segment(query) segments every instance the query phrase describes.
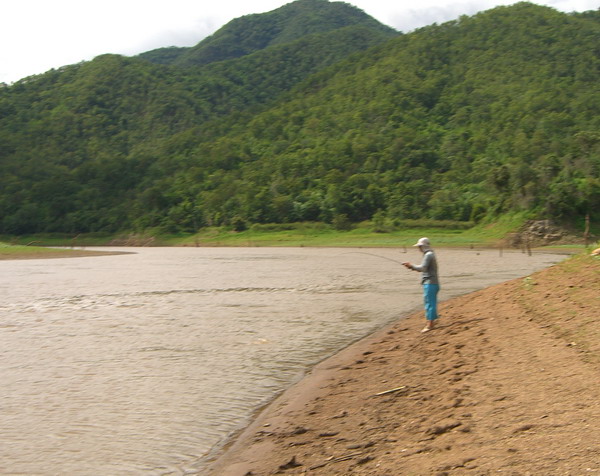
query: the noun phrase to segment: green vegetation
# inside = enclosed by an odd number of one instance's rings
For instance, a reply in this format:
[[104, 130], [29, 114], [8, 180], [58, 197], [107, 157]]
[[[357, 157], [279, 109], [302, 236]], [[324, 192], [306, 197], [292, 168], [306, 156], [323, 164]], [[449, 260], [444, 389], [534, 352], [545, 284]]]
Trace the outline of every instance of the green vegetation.
[[[394, 243], [396, 232], [408, 238], [434, 234], [435, 230], [407, 235], [400, 227], [409, 220], [444, 220], [476, 227], [468, 232], [460, 230], [445, 244], [492, 241], [529, 218], [551, 218], [580, 228], [587, 213], [595, 227], [600, 220], [600, 59], [597, 48], [600, 24], [599, 13], [569, 14], [524, 2], [404, 34], [397, 34], [348, 4], [321, 0], [299, 0], [269, 13], [236, 19], [195, 47], [158, 49], [131, 59], [111, 54], [24, 80], [0, 90], [0, 234], [64, 233], [72, 236], [96, 232], [162, 236], [169, 235], [216, 242], [273, 243], [274, 232], [287, 244], [328, 244], [342, 237], [357, 245]], [[321, 222], [323, 229], [300, 230], [291, 223]], [[288, 230], [260, 231], [271, 224], [290, 225]], [[361, 237], [364, 221], [371, 223], [370, 237]]]
[[[474, 244], [474, 239], [465, 229], [448, 228], [446, 223], [407, 223], [386, 233], [382, 233], [374, 231], [373, 223], [362, 223], [350, 230], [345, 231], [335, 230], [332, 226], [320, 223], [312, 223], [255, 225], [249, 230], [241, 232], [236, 232], [229, 229], [207, 227], [197, 234], [166, 241], [172, 244], [192, 246], [311, 246], [336, 247], [400, 247], [411, 246], [422, 236], [426, 234], [434, 240], [438, 246], [466, 246]], [[489, 245], [490, 243], [477, 241], [477, 245]]]
[[65, 257], [69, 257], [72, 253], [70, 250], [60, 249], [56, 249], [33, 246], [15, 245], [11, 245], [6, 243], [0, 242], [0, 260], [9, 259], [25, 259]]
[[505, 234], [515, 226], [515, 218], [508, 223], [494, 223], [489, 225], [472, 227], [470, 223], [449, 221], [423, 219], [398, 221], [394, 223], [386, 222], [382, 225], [374, 221], [369, 221], [354, 225], [349, 230], [338, 230], [332, 225], [318, 222], [255, 224], [245, 231], [236, 231], [232, 226], [214, 227], [205, 227], [196, 233], [185, 233], [165, 234], [159, 229], [149, 229], [142, 233], [126, 233], [110, 235], [95, 233], [72, 236], [57, 233], [49, 234], [24, 235], [12, 239], [15, 244], [33, 244], [37, 246], [65, 246], [78, 247], [116, 245], [149, 246], [291, 246], [366, 247], [408, 247], [415, 243], [421, 236], [429, 236], [438, 247], [463, 247], [467, 246], [488, 247], [498, 246]]

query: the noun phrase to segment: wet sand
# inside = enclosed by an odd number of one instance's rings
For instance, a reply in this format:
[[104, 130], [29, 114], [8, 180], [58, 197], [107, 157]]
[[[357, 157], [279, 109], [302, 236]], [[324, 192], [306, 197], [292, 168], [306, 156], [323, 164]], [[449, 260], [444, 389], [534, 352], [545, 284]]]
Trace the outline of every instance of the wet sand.
[[423, 335], [423, 315], [420, 311], [388, 327], [322, 362], [303, 380], [269, 405], [212, 466], [211, 476], [314, 475], [413, 475], [512, 474], [576, 475], [600, 473], [600, 403], [597, 396], [600, 379], [600, 261], [586, 257], [457, 298], [442, 303], [440, 328]]

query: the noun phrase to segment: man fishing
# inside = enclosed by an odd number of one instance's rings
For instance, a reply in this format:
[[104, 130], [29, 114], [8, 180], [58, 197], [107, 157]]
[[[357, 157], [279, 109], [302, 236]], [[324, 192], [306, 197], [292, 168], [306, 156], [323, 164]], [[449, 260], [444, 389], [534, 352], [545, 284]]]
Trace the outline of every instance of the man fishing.
[[401, 263], [408, 269], [421, 272], [422, 276], [421, 284], [423, 284], [425, 313], [427, 322], [426, 326], [421, 332], [427, 332], [434, 329], [436, 320], [438, 319], [437, 308], [437, 297], [440, 287], [438, 276], [438, 270], [436, 257], [428, 238], [424, 237], [419, 239], [417, 243], [413, 246], [418, 247], [423, 254], [423, 259], [421, 265], [416, 265], [406, 262]]

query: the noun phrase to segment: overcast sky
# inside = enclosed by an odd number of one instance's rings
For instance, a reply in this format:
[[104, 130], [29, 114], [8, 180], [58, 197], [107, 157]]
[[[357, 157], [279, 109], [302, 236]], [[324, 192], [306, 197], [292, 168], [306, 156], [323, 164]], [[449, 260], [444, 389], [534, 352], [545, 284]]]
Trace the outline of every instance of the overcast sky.
[[[291, 2], [291, 0], [4, 0], [0, 12], [0, 82], [10, 83], [30, 75], [42, 73], [50, 69], [91, 59], [100, 54], [113, 53], [130, 56], [159, 47], [174, 46], [193, 46], [232, 19], [246, 14], [267, 12]], [[467, 0], [454, 2], [450, 0], [350, 0], [346, 2], [356, 6], [383, 23], [405, 32], [427, 25], [455, 19], [464, 14], [468, 15], [500, 5], [514, 4], [515, 0]], [[532, 3], [549, 6], [564, 12], [595, 10], [600, 6], [600, 0], [538, 0]]]

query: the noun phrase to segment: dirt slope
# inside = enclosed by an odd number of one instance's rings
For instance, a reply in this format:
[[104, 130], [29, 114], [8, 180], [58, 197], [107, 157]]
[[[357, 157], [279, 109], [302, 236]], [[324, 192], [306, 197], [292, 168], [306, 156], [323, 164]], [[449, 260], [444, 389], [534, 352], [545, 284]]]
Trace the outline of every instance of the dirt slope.
[[423, 316], [420, 312], [349, 348], [316, 367], [309, 376], [270, 405], [240, 437], [209, 473], [216, 476], [272, 475], [479, 475], [498, 474], [521, 475], [571, 475], [600, 474], [600, 259], [581, 256], [523, 279], [518, 279], [443, 303], [441, 310], [440, 328], [422, 335]]

